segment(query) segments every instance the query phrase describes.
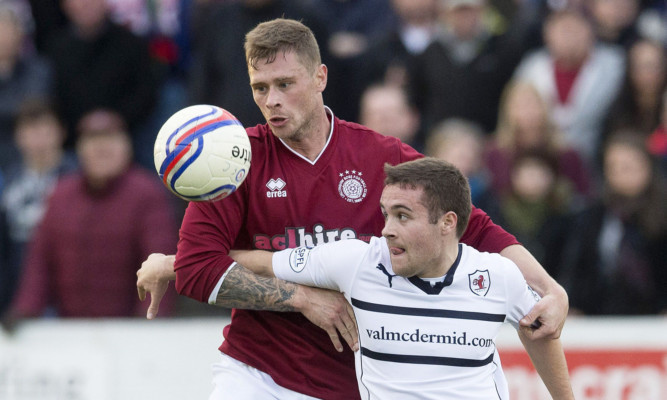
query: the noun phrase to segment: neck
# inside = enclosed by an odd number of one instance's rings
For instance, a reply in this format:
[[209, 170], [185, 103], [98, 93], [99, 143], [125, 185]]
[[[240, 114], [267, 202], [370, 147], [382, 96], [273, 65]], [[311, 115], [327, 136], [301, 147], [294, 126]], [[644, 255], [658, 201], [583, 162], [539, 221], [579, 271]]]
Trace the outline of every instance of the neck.
[[439, 262], [433, 270], [424, 273], [419, 275], [419, 278], [434, 278], [441, 277], [446, 275], [458, 258], [459, 248], [459, 243], [456, 239], [443, 244], [443, 252]]
[[302, 133], [295, 138], [283, 140], [287, 145], [296, 152], [309, 160], [314, 161], [322, 151], [329, 137], [333, 120], [333, 115], [331, 122], [327, 116], [327, 112], [322, 105], [321, 112], [316, 114], [307, 126], [302, 127]]
[[33, 157], [25, 157], [25, 163], [29, 169], [37, 172], [42, 173], [47, 172], [57, 167], [61, 161], [62, 157], [62, 151], [56, 151], [52, 152]]

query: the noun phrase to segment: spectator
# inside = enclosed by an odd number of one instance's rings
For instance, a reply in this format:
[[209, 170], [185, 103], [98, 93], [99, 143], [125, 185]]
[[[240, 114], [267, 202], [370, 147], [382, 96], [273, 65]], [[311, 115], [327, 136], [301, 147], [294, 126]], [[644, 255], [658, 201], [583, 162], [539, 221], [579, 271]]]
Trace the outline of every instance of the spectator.
[[8, 2], [1, 2], [0, 7], [0, 169], [4, 169], [10, 164], [17, 161], [17, 151], [14, 145], [13, 136], [13, 124], [20, 105], [23, 101], [29, 98], [48, 96], [51, 92], [53, 80], [51, 69], [45, 61], [37, 56], [24, 51], [24, 45], [27, 39], [24, 34], [24, 29], [20, 19]]
[[398, 138], [404, 143], [414, 146], [414, 142], [420, 123], [420, 116], [415, 107], [410, 104], [407, 94], [402, 87], [392, 84], [377, 84], [367, 88], [362, 95], [360, 107], [360, 123], [369, 128], [384, 135]]
[[176, 231], [166, 192], [153, 177], [139, 167], [132, 165], [131, 141], [125, 124], [119, 114], [104, 110], [94, 110], [84, 116], [78, 125], [77, 153], [81, 166], [81, 171], [59, 181], [49, 201], [46, 213], [29, 246], [19, 288], [10, 311], [11, 318], [34, 317], [41, 316], [51, 306], [60, 317], [127, 317], [144, 315], [147, 308], [136, 299], [135, 273], [142, 260], [153, 252], [174, 252], [176, 244]]
[[326, 27], [311, 8], [304, 6], [301, 1], [278, 0], [242, 0], [230, 2], [215, 2], [197, 6], [196, 15], [200, 16], [199, 22], [194, 24], [192, 59], [189, 87], [191, 103], [213, 104], [227, 109], [239, 119], [243, 125], [249, 127], [264, 122], [264, 118], [256, 106], [249, 88], [248, 71], [242, 44], [246, 33], [261, 22], [280, 17], [293, 18], [307, 24], [317, 35], [324, 63], [327, 57], [326, 42], [328, 37]]
[[490, 189], [490, 175], [485, 166], [483, 159], [484, 152], [486, 145], [486, 134], [478, 125], [461, 119], [450, 119], [440, 122], [429, 134], [429, 138], [426, 144], [425, 154], [450, 162], [459, 169], [468, 179], [473, 203], [476, 207], [483, 208], [493, 220], [497, 214], [497, 205], [493, 198], [494, 197]]
[[87, 112], [96, 108], [107, 108], [119, 112], [127, 122], [130, 132], [134, 136], [138, 128], [152, 112], [157, 94], [157, 82], [147, 45], [144, 41], [126, 29], [110, 21], [106, 0], [62, 0], [61, 5], [72, 26], [55, 34], [47, 50], [47, 54], [53, 63], [55, 71], [56, 87], [56, 100], [62, 109], [64, 120], [69, 130], [69, 136], [66, 142], [69, 148], [74, 142], [74, 128], [78, 120]]
[[591, 0], [584, 4], [586, 9], [592, 20], [593, 29], [598, 40], [604, 43], [618, 45], [628, 49], [636, 41], [640, 38], [637, 26], [637, 21], [640, 10], [640, 0]]
[[567, 226], [566, 216], [570, 211], [572, 200], [572, 191], [568, 183], [559, 175], [557, 159], [550, 152], [537, 148], [516, 153], [511, 164], [509, 189], [500, 196], [498, 220], [503, 221], [504, 226], [529, 250], [551, 275], [556, 275], [559, 263], [560, 251]]
[[543, 32], [545, 46], [525, 56], [515, 72], [515, 78], [531, 82], [543, 97], [553, 108], [554, 121], [563, 132], [567, 143], [579, 151], [586, 161], [592, 163], [597, 151], [603, 124], [612, 102], [621, 86], [624, 69], [624, 56], [621, 48], [596, 44], [592, 29], [586, 18], [579, 13], [570, 9], [561, 11], [554, 11], [547, 17]]
[[619, 315], [648, 314], [667, 311], [667, 216], [665, 186], [656, 170], [655, 161], [646, 150], [644, 142], [637, 133], [630, 132], [611, 137], [603, 152], [604, 172], [604, 191], [596, 202], [576, 216], [568, 234], [568, 242], [563, 253], [562, 272], [558, 278], [566, 288], [570, 297], [570, 310], [590, 315], [621, 314]]
[[19, 110], [15, 127], [15, 142], [22, 160], [8, 167], [4, 191], [0, 196], [0, 212], [5, 214], [7, 247], [5, 251], [7, 274], [5, 289], [0, 292], [0, 316], [11, 299], [19, 277], [25, 247], [30, 240], [36, 227], [44, 215], [47, 200], [59, 177], [77, 168], [74, 155], [64, 153], [63, 146], [66, 132], [55, 110], [49, 103], [39, 100], [29, 100], [24, 103]]
[[190, 25], [193, 0], [165, 0], [157, 1], [135, 0], [107, 0], [111, 20], [129, 29], [135, 34], [148, 41], [150, 54], [157, 71], [158, 87], [157, 101], [154, 110], [143, 125], [135, 129], [134, 139], [135, 157], [138, 162], [145, 167], [153, 169], [153, 148], [156, 134], [162, 125], [172, 114], [188, 105], [187, 100], [186, 80], [190, 59]]
[[391, 4], [396, 16], [396, 21], [393, 26], [370, 43], [368, 49], [363, 57], [364, 69], [366, 73], [365, 84], [381, 82], [385, 82], [400, 85], [408, 85], [408, 66], [414, 56], [422, 53], [434, 38], [438, 30], [438, 0], [392, 0]]
[[659, 124], [662, 105], [662, 95], [667, 89], [667, 56], [663, 47], [660, 43], [644, 39], [635, 43], [630, 49], [628, 55], [628, 65], [623, 86], [613, 105], [607, 121], [605, 132], [612, 132], [622, 129], [628, 129], [642, 132], [646, 135], [655, 130]]
[[484, 24], [485, 0], [443, 0], [442, 5], [442, 17], [444, 22], [440, 34], [415, 60], [409, 74], [411, 94], [423, 118], [423, 133], [427, 133], [438, 122], [444, 119], [455, 117], [462, 118], [479, 124], [488, 133], [495, 129], [499, 97], [503, 87], [510, 77], [521, 56], [522, 43], [513, 37], [493, 34]]
[[327, 103], [334, 109], [340, 118], [347, 120], [358, 120], [359, 105], [361, 94], [367, 83], [364, 68], [364, 55], [374, 38], [387, 31], [393, 23], [394, 16], [389, 0], [314, 0], [312, 2], [325, 20], [329, 35], [325, 43], [328, 56], [328, 61], [323, 62], [329, 66], [328, 73], [329, 86]]
[[505, 89], [500, 103], [498, 127], [485, 155], [485, 163], [491, 174], [492, 187], [494, 192], [498, 194], [505, 192], [510, 187], [510, 165], [516, 154], [525, 151], [539, 149], [549, 153], [558, 160], [558, 174], [569, 180], [573, 189], [584, 199], [591, 194], [590, 173], [577, 151], [565, 142], [562, 133], [556, 125], [552, 122], [550, 109], [547, 102], [540, 96], [536, 88], [531, 83], [516, 81], [511, 81]]

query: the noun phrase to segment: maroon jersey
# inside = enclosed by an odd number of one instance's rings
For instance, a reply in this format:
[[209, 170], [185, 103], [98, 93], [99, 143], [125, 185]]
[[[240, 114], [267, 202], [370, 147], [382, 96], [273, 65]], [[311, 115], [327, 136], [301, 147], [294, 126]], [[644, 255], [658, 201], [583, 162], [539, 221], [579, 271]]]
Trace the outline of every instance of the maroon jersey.
[[[313, 163], [293, 151], [271, 133], [266, 124], [247, 129], [252, 148], [252, 165], [245, 182], [236, 192], [223, 200], [212, 203], [191, 203], [184, 216], [176, 258], [176, 289], [182, 294], [206, 303], [224, 273], [233, 261], [227, 254], [230, 248], [276, 250], [306, 245], [314, 245], [344, 239], [357, 238], [368, 241], [370, 236], [380, 236], [384, 221], [379, 206], [384, 177], [383, 167], [385, 163], [396, 164], [421, 157], [415, 150], [394, 138], [381, 135], [362, 126], [332, 117], [333, 127], [325, 148]], [[348, 348], [341, 354], [335, 350], [326, 332], [311, 323], [299, 313], [256, 311], [234, 309], [231, 322], [223, 331], [225, 339], [219, 350], [234, 358], [269, 374], [279, 385], [310, 396], [327, 399], [359, 399], [352, 352]], [[497, 252], [517, 240], [494, 224], [481, 210], [475, 208], [463, 241], [483, 251]]]

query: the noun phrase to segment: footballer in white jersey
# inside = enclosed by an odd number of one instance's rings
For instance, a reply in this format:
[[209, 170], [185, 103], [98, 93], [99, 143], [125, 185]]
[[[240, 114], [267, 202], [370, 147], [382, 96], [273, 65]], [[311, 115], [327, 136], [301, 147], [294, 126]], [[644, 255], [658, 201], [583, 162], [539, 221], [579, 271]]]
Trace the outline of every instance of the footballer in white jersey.
[[539, 296], [529, 288], [518, 268], [513, 262], [497, 254], [482, 253], [464, 244], [459, 244], [458, 258], [443, 278], [425, 280], [415, 277], [408, 278], [394, 274], [386, 239], [374, 238], [368, 243], [358, 240], [348, 240], [311, 248], [302, 247], [278, 252], [273, 254], [273, 271], [276, 277], [302, 284], [342, 291], [353, 306], [358, 325], [360, 351], [355, 353], [357, 377], [362, 398], [375, 399], [509, 399], [507, 386], [497, 355], [494, 341], [502, 323], [506, 321], [518, 328], [518, 321], [539, 301]]

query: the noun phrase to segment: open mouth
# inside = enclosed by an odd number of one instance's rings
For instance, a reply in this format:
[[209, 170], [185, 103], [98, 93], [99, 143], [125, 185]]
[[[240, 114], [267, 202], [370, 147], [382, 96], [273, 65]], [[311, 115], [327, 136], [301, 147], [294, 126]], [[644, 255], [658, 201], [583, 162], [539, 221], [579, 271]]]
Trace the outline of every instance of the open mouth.
[[270, 120], [269, 120], [272, 125], [276, 125], [277, 126], [282, 125], [288, 120], [286, 119], [288, 118], [275, 116], [276, 117], [271, 117]]

